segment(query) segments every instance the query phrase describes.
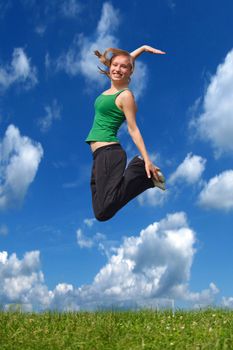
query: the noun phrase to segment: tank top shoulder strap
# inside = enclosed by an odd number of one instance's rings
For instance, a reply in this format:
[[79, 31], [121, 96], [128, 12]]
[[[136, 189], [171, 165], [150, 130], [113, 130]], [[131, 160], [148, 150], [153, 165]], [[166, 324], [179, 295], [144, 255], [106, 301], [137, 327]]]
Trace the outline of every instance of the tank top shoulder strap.
[[119, 90], [115, 95], [114, 94], [115, 98], [123, 92], [123, 91], [128, 90], [130, 91], [129, 88], [125, 88], [121, 90]]

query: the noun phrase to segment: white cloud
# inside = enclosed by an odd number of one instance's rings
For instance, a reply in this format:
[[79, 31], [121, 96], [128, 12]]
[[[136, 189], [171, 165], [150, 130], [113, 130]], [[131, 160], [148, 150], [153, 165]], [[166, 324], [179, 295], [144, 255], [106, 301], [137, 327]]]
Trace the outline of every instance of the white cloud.
[[204, 187], [199, 196], [199, 204], [204, 207], [209, 208], [227, 210], [233, 210], [233, 170], [227, 170], [216, 176], [210, 179], [208, 183]]
[[[205, 307], [210, 305], [214, 303], [216, 296], [219, 292], [219, 290], [216, 285], [212, 282], [209, 284], [209, 288], [205, 289], [200, 292], [188, 292], [186, 297], [188, 301], [193, 303], [193, 307], [196, 308]], [[181, 297], [183, 297], [185, 294], [186, 293], [181, 293]]]
[[132, 76], [132, 80], [130, 85], [130, 89], [131, 87], [133, 92], [134, 92], [135, 98], [137, 98], [141, 95], [142, 95], [147, 85], [148, 79], [148, 69], [146, 65], [142, 62], [138, 60], [137, 60], [135, 64], [135, 68], [134, 72]]
[[223, 297], [222, 300], [222, 306], [225, 307], [229, 308], [233, 308], [233, 297]]
[[171, 185], [172, 184], [179, 181], [181, 182], [185, 182], [189, 184], [193, 184], [199, 181], [205, 168], [206, 160], [200, 156], [194, 155], [191, 153], [189, 153], [184, 160], [177, 168], [175, 172], [171, 175], [168, 181]]
[[107, 265], [103, 267], [95, 278], [94, 283], [99, 288], [101, 288], [103, 293], [116, 298], [118, 297], [128, 299], [159, 297], [174, 297], [173, 289], [181, 284], [186, 283], [189, 278], [193, 255], [195, 251], [193, 247], [195, 240], [194, 232], [187, 226], [186, 218], [184, 213], [177, 213], [168, 216], [160, 222], [156, 222], [150, 225], [145, 229], [141, 231], [139, 236], [133, 237], [125, 238], [123, 244], [117, 249], [117, 253], [113, 255]]
[[150, 188], [141, 194], [138, 198], [140, 205], [162, 206], [166, 201], [169, 195], [169, 190], [163, 191], [157, 188]]
[[92, 248], [93, 246], [98, 245], [98, 244], [106, 239], [105, 235], [104, 235], [100, 233], [96, 233], [94, 236], [90, 237], [86, 236], [88, 235], [84, 235], [82, 230], [80, 229], [78, 229], [76, 233], [77, 237], [77, 242], [80, 248]]
[[92, 227], [94, 223], [95, 221], [96, 223], [96, 219], [94, 218], [87, 218], [85, 219], [84, 220], [84, 225], [85, 223], [88, 227]]
[[93, 240], [92, 239], [85, 236], [84, 235], [81, 229], [78, 229], [77, 232], [77, 242], [81, 249], [82, 248], [91, 248], [94, 244]]
[[40, 266], [39, 251], [33, 251], [25, 254], [22, 260], [19, 260], [15, 254], [9, 255], [5, 252], [0, 253], [0, 300], [2, 305], [6, 305], [10, 303], [15, 303], [24, 305], [30, 309], [39, 305], [44, 308], [51, 302], [50, 297], [50, 293], [44, 283], [44, 279], [43, 274], [40, 270]]
[[113, 31], [117, 29], [119, 24], [119, 18], [120, 14], [119, 10], [116, 10], [109, 2], [105, 2], [103, 5], [102, 9], [101, 18], [98, 24], [97, 28], [97, 32], [99, 36], [104, 36], [108, 34], [109, 30], [111, 30]]
[[23, 200], [31, 183], [33, 182], [37, 172], [39, 164], [43, 155], [43, 150], [40, 144], [35, 142], [26, 136], [21, 136], [19, 130], [14, 125], [10, 125], [7, 129], [4, 137], [0, 145], [0, 210], [6, 209], [9, 207], [20, 205]]
[[125, 238], [121, 246], [115, 250], [115, 254], [111, 255], [108, 262], [95, 277], [92, 285], [84, 286], [79, 289], [79, 308], [86, 308], [104, 307], [113, 305], [135, 307], [155, 305], [159, 300], [164, 298], [177, 299], [192, 303], [205, 305], [213, 302], [217, 289], [212, 283], [209, 289], [196, 293], [189, 292], [188, 285], [193, 257], [195, 253], [195, 233], [188, 225], [185, 213], [181, 212], [168, 215], [167, 217], [159, 222], [155, 222], [140, 232], [139, 236], [134, 236]]
[[194, 231], [189, 227], [185, 213], [181, 212], [168, 215], [159, 222], [155, 222], [141, 231], [139, 235], [125, 238], [122, 243], [109, 258], [106, 264], [95, 277], [92, 284], [79, 287], [64, 283], [60, 283], [50, 292], [44, 282], [43, 274], [40, 269], [39, 252], [26, 253], [21, 261], [13, 254], [8, 259], [7, 252], [0, 253], [0, 304], [5, 305], [12, 303], [20, 303], [30, 309], [37, 309], [54, 308], [64, 310], [92, 309], [110, 307], [141, 307], [156, 306], [160, 300], [179, 300], [191, 303], [193, 305], [208, 305], [213, 302], [218, 291], [217, 287], [212, 282], [208, 289], [195, 293], [191, 292], [188, 285], [190, 277], [191, 268], [195, 251], [194, 245], [196, 240]]
[[44, 132], [46, 132], [51, 128], [53, 121], [62, 119], [61, 118], [61, 110], [62, 108], [58, 103], [56, 99], [54, 99], [51, 105], [49, 105], [45, 106], [45, 109], [46, 115], [38, 120], [38, 126], [39, 126], [41, 131]]
[[63, 16], [71, 18], [74, 18], [80, 15], [82, 8], [81, 4], [76, 0], [66, 0], [62, 2], [60, 6], [60, 11]]
[[27, 56], [22, 48], [14, 48], [12, 60], [10, 65], [0, 66], [0, 88], [5, 89], [9, 88], [12, 85], [16, 83], [22, 84], [23, 87], [27, 89], [33, 87], [37, 82], [37, 72], [35, 67], [31, 65], [30, 60]]
[[199, 136], [204, 140], [210, 141], [214, 149], [217, 157], [224, 153], [232, 153], [233, 149], [233, 49], [227, 55], [223, 63], [218, 66], [216, 74], [213, 76], [204, 96], [203, 109], [203, 113], [198, 118], [191, 120], [191, 126], [195, 127]]
[[119, 23], [119, 12], [113, 8], [113, 6], [109, 3], [104, 3], [103, 5], [101, 17], [97, 26], [96, 32], [94, 35], [94, 39], [80, 35], [76, 36], [70, 48], [67, 53], [59, 57], [57, 64], [57, 69], [61, 70], [65, 70], [68, 74], [72, 75], [76, 75], [80, 73], [89, 81], [95, 82], [102, 86], [106, 83], [106, 78], [99, 74], [97, 67], [98, 61], [96, 57], [93, 53], [96, 49], [103, 51], [109, 47], [118, 47], [118, 39], [113, 35]]
[[4, 265], [6, 263], [8, 255], [6, 251], [2, 251], [4, 252], [0, 252], [0, 263]]
[[[119, 26], [120, 20], [120, 12], [112, 6], [110, 2], [104, 2], [100, 19], [97, 25], [96, 32], [89, 37], [82, 35], [77, 35], [67, 52], [59, 57], [56, 62], [56, 70], [63, 70], [69, 75], [74, 76], [81, 73], [85, 77], [88, 87], [95, 86], [103, 87], [108, 82], [108, 78], [100, 74], [97, 67], [100, 64], [97, 58], [93, 53], [96, 49], [103, 53], [108, 47], [119, 47], [119, 39], [114, 35]], [[136, 97], [140, 96], [143, 92], [147, 83], [147, 68], [145, 64], [137, 60], [134, 74], [132, 78], [132, 89]], [[48, 54], [47, 53], [46, 60], [47, 68], [53, 65]]]

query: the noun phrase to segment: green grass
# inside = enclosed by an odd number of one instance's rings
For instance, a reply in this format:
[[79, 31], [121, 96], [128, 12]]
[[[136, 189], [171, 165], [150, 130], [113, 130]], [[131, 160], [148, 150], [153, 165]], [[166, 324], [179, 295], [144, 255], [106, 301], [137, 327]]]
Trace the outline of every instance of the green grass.
[[64, 313], [52, 312], [40, 313], [0, 312], [0, 350], [16, 350], [20, 349], [27, 350], [41, 349], [48, 350], [80, 350], [95, 350], [99, 349], [108, 350], [117, 349], [121, 350], [158, 349], [179, 349], [183, 350], [216, 349], [233, 349], [233, 311], [209, 309], [197, 311], [177, 311], [173, 316], [171, 312], [140, 311], [136, 312], [127, 311], [123, 312], [114, 311], [98, 312], [86, 312]]

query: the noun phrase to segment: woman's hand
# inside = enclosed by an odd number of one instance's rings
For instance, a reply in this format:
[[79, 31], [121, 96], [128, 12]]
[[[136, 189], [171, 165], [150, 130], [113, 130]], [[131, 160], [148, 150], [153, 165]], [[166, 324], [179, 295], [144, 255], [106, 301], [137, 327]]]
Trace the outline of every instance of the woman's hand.
[[144, 51], [147, 52], [154, 54], [166, 54], [166, 52], [162, 51], [147, 45], [144, 45]]
[[158, 176], [158, 171], [160, 171], [160, 168], [156, 167], [150, 160], [145, 162], [145, 168], [147, 175], [148, 178], [151, 178], [151, 175], [156, 181], [160, 181], [159, 174]]
[[130, 53], [131, 57], [134, 59], [135, 59], [140, 56], [143, 52], [148, 52], [154, 54], [166, 54], [166, 52], [159, 50], [148, 45], [144, 45], [140, 47]]

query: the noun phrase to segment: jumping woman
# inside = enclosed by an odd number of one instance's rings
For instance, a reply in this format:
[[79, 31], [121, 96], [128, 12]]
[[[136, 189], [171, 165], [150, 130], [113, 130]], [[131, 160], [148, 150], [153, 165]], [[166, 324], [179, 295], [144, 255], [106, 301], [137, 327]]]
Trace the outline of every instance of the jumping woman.
[[[98, 51], [94, 52], [103, 65], [107, 66], [107, 71], [99, 68], [102, 73], [108, 76], [111, 82], [111, 87], [96, 98], [95, 105], [95, 115], [93, 125], [86, 140], [90, 145], [93, 155], [93, 163], [91, 179], [92, 203], [95, 216], [99, 221], [106, 221], [113, 217], [119, 209], [132, 199], [149, 188], [157, 187], [165, 191], [165, 180], [159, 168], [154, 165], [150, 159], [140, 132], [136, 122], [136, 113], [137, 109], [133, 94], [128, 88], [134, 68], [135, 59], [144, 52], [156, 54], [164, 54], [166, 53], [146, 45], [145, 45], [130, 53], [124, 50], [109, 48], [102, 54]], [[132, 139], [136, 145], [141, 155], [135, 157], [131, 160], [126, 169], [127, 157], [125, 151], [121, 146], [117, 137], [117, 133], [121, 125], [126, 120], [129, 133]], [[108, 57], [110, 53], [112, 57]]]

